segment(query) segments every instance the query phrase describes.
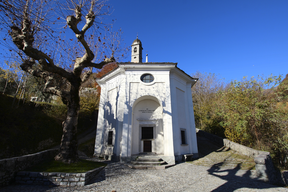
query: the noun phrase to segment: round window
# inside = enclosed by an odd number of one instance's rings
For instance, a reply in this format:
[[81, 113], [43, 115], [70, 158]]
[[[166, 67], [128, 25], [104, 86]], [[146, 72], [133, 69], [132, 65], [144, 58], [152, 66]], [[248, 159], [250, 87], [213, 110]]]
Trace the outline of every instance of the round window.
[[141, 81], [145, 83], [150, 83], [154, 81], [154, 77], [150, 74], [143, 74], [141, 77]]

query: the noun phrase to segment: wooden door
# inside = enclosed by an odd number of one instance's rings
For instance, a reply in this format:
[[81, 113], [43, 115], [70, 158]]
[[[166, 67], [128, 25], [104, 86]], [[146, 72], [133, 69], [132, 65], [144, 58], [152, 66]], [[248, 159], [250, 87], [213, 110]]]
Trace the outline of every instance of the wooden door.
[[143, 152], [152, 152], [152, 144], [151, 140], [144, 140], [143, 143]]

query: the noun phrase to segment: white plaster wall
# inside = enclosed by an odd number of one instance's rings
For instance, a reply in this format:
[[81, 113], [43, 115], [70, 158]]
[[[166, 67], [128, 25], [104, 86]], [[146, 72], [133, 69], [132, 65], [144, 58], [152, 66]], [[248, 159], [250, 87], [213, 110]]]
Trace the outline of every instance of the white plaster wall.
[[98, 117], [96, 133], [95, 144], [94, 153], [95, 155], [99, 155], [103, 153], [103, 148], [104, 148], [103, 144], [104, 144], [103, 138], [103, 134], [105, 134], [105, 119], [104, 112], [105, 114], [104, 108], [105, 110], [106, 96], [107, 93], [104, 85], [103, 87], [102, 85], [101, 90], [99, 106]]
[[[169, 79], [170, 72], [169, 70], [163, 71], [152, 70], [142, 71], [132, 70], [130, 71], [126, 71], [127, 77], [127, 81], [131, 83], [129, 83], [129, 100], [130, 106], [133, 106], [137, 99], [146, 96], [151, 96], [157, 99], [160, 104], [163, 108], [163, 121], [159, 123], [163, 124], [164, 146], [163, 153], [167, 156], [174, 156], [173, 140], [172, 127], [171, 102], [170, 91], [170, 77]], [[154, 81], [151, 83], [143, 83], [140, 79], [141, 75], [146, 73], [151, 73], [154, 77]], [[132, 133], [128, 136], [132, 138]], [[157, 140], [157, 142], [161, 140]]]
[[191, 88], [191, 84], [187, 84], [186, 87], [186, 95], [187, 93], [186, 102], [188, 107], [187, 112], [187, 114], [186, 114], [189, 118], [189, 123], [191, 128], [189, 133], [191, 138], [190, 152], [191, 150], [192, 152], [192, 153], [196, 155], [195, 158], [199, 157], [198, 156], [198, 152], [197, 139], [196, 132], [195, 119], [194, 115], [193, 104]]
[[[178, 140], [177, 138], [178, 145], [180, 145], [180, 154], [185, 154], [189, 153], [189, 141], [187, 140], [191, 140], [190, 135], [190, 128], [188, 125], [186, 114], [187, 114], [187, 105], [185, 95], [186, 97], [185, 91], [180, 89], [177, 86], [176, 89], [176, 93], [178, 117], [178, 127], [174, 128], [179, 132]], [[184, 130], [185, 130], [186, 144], [182, 144], [181, 137], [181, 129]]]
[[177, 83], [175, 79], [176, 78], [174, 74], [172, 73], [170, 76], [170, 80], [171, 84], [170, 88], [171, 92], [171, 104], [172, 108], [171, 112], [173, 127], [172, 140], [174, 141], [173, 145], [174, 149], [174, 155], [178, 155], [182, 154], [180, 153], [179, 136], [180, 138], [179, 127], [178, 117], [177, 96], [176, 91]]
[[[193, 112], [193, 106], [191, 107], [192, 100], [191, 89], [187, 93], [187, 85], [191, 88], [191, 84], [187, 84], [185, 80], [178, 75], [172, 72], [171, 77], [172, 106], [173, 116], [173, 128], [174, 150], [174, 155], [181, 155], [191, 153], [197, 153], [195, 149], [195, 142], [197, 148], [197, 142], [195, 128], [195, 124], [193, 124], [194, 120], [194, 116], [191, 116], [191, 109]], [[186, 141], [187, 145], [182, 145], [181, 136], [181, 128], [186, 131]], [[194, 133], [193, 131], [194, 128]]]
[[[198, 153], [194, 120], [193, 108], [191, 93], [188, 89], [189, 86], [183, 78], [170, 71], [170, 68], [158, 70], [149, 70], [135, 69], [130, 67], [126, 68], [124, 64], [116, 70], [115, 75], [108, 76], [106, 79], [99, 83], [101, 86], [101, 94], [96, 138], [95, 149], [95, 154], [106, 153], [111, 153], [111, 149], [115, 155], [122, 157], [127, 157], [140, 152], [143, 147], [140, 141], [140, 127], [146, 125], [154, 125], [156, 133], [152, 145], [152, 150], [167, 157], [171, 157], [171, 162], [174, 162], [174, 155], [180, 155], [186, 153]], [[105, 145], [109, 129], [115, 131], [114, 145], [113, 148]], [[141, 74], [150, 73], [155, 77], [153, 83], [144, 83], [140, 80]], [[181, 136], [180, 128], [186, 128], [188, 146], [181, 146]], [[156, 110], [151, 114], [142, 114], [138, 111], [146, 107]], [[177, 89], [182, 91], [177, 93]]]
[[[120, 143], [119, 135], [119, 130], [121, 130], [121, 125], [122, 125], [121, 121], [123, 121], [123, 113], [119, 110], [120, 104], [118, 99], [122, 91], [122, 86], [124, 78], [123, 74], [120, 74], [113, 78], [109, 80], [107, 80], [105, 84], [100, 84], [101, 89], [98, 118], [96, 137], [94, 154], [98, 154], [113, 155], [111, 154], [119, 155], [120, 151], [119, 143]], [[114, 132], [113, 137], [113, 145], [107, 146], [108, 134], [109, 130]]]

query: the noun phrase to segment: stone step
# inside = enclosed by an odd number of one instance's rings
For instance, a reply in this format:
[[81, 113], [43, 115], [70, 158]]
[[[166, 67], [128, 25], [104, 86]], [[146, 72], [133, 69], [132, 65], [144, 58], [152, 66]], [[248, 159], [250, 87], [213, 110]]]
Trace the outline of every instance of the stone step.
[[168, 164], [164, 161], [132, 161], [131, 163], [134, 165], [155, 165], [155, 166], [159, 165]]
[[135, 159], [137, 160], [132, 161], [128, 166], [133, 169], [165, 169], [167, 165], [168, 165], [166, 161], [165, 161], [160, 157], [158, 155], [152, 154], [141, 154]]
[[143, 156], [139, 157], [135, 160], [138, 161], [145, 161], [156, 162], [163, 161], [161, 158], [157, 157], [141, 157]]
[[153, 165], [138, 165], [128, 164], [129, 167], [133, 169], [154, 169], [159, 170], [163, 170], [167, 167], [164, 165], [155, 165], [157, 166]]

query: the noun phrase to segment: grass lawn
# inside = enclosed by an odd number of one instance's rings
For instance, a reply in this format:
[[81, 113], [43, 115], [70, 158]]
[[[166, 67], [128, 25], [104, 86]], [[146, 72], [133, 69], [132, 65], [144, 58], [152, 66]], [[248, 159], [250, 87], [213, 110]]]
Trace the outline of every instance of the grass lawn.
[[57, 172], [76, 173], [82, 173], [102, 166], [106, 166], [106, 164], [105, 163], [89, 161], [85, 160], [80, 160], [76, 163], [72, 164], [66, 164], [58, 161], [52, 160], [50, 161], [45, 161], [40, 164], [37, 165], [26, 170], [26, 171], [39, 172]]

